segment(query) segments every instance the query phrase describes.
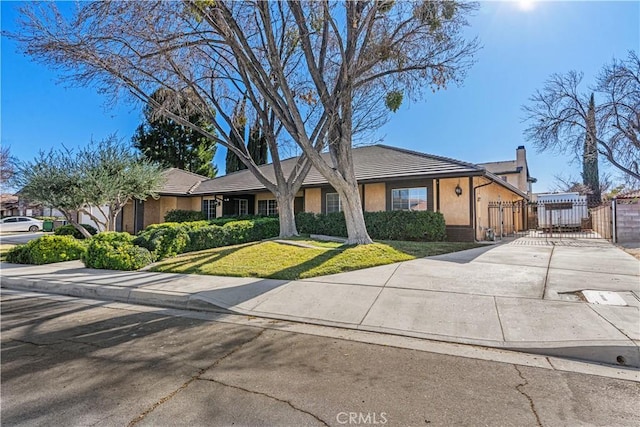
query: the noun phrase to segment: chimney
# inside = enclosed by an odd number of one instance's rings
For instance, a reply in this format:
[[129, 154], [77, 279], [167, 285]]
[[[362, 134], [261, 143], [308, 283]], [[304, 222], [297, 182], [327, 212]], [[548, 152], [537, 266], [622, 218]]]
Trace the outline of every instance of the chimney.
[[518, 179], [518, 186], [520, 190], [526, 193], [530, 193], [531, 191], [530, 185], [528, 181], [528, 176], [529, 176], [527, 163], [526, 156], [526, 148], [522, 145], [517, 147], [516, 154], [516, 168], [520, 171]]
[[525, 147], [522, 145], [517, 147], [516, 154], [516, 166], [519, 167], [523, 167], [523, 169], [526, 165], [526, 151]]

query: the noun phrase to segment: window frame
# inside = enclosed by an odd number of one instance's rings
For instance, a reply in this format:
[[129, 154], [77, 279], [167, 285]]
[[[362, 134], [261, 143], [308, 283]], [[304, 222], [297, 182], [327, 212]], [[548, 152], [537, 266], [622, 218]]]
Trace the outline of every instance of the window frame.
[[[340, 194], [336, 192], [329, 192], [325, 194], [325, 214], [340, 212], [344, 211], [343, 210]], [[329, 196], [335, 196], [333, 195], [337, 196], [338, 200], [338, 210], [336, 211], [329, 211], [329, 207], [330, 205], [329, 200]]]
[[209, 220], [217, 218], [217, 203], [216, 199], [203, 199], [203, 213], [206, 219]]
[[[248, 215], [248, 199], [236, 199], [238, 203], [238, 216], [244, 216]], [[244, 208], [244, 213], [243, 210], [243, 206]]]
[[[411, 187], [391, 188], [391, 211], [429, 211], [428, 200], [428, 190], [427, 186], [420, 186], [416, 187]], [[411, 192], [413, 190], [424, 190], [424, 196], [425, 210], [419, 210], [411, 209], [411, 205], [412, 197]], [[395, 192], [399, 192], [402, 191], [408, 191], [407, 204], [407, 208], [397, 208], [394, 206], [396, 198], [394, 195]], [[415, 200], [421, 200], [418, 204], [422, 202], [422, 199], [413, 198]]]
[[[258, 215], [269, 216], [274, 216], [279, 214], [278, 208], [277, 201], [276, 199], [261, 199], [263, 200], [258, 200]], [[261, 212], [261, 203], [265, 203], [266, 207], [264, 213]]]

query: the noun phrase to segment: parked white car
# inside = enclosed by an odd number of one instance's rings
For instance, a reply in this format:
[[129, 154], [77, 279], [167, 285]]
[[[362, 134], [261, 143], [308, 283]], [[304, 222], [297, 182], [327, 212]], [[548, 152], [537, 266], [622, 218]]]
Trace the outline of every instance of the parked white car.
[[20, 217], [8, 217], [0, 220], [0, 232], [15, 232], [24, 231], [35, 232], [43, 229], [43, 221], [28, 217], [18, 216]]

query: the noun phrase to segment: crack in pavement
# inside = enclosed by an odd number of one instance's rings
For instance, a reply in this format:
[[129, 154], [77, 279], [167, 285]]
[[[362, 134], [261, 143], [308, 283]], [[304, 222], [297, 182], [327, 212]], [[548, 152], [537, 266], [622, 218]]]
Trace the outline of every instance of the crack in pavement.
[[515, 387], [517, 391], [527, 399], [529, 403], [532, 412], [535, 416], [538, 427], [544, 427], [537, 412], [533, 400], [527, 393], [521, 389], [529, 384], [528, 380], [524, 376], [516, 364], [513, 365], [519, 376], [524, 382], [519, 384]]
[[260, 337], [267, 329], [261, 329], [260, 332], [250, 339], [234, 348], [226, 354], [219, 358], [209, 366], [200, 369], [197, 374], [193, 376], [174, 391], [163, 397], [148, 408], [135, 418], [130, 421], [127, 427], [132, 427], [141, 421], [158, 407], [170, 400], [176, 395], [186, 388], [195, 381], [199, 379], [205, 373], [216, 366], [220, 363]]
[[321, 423], [325, 426], [329, 426], [329, 424], [314, 414], [301, 408], [294, 406], [290, 401], [278, 398], [265, 393], [247, 389], [242, 387], [225, 383], [218, 380], [207, 378], [199, 378], [199, 380], [212, 382], [223, 386], [235, 389], [252, 394], [263, 396], [288, 405], [293, 409], [300, 412], [308, 415], [312, 417]]

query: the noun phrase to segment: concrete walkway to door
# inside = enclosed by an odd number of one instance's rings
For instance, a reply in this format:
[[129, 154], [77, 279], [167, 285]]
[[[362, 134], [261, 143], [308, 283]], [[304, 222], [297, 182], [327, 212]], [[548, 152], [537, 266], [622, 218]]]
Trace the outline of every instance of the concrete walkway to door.
[[[226, 310], [235, 313], [458, 343], [487, 346], [613, 364], [640, 367], [640, 261], [603, 240], [574, 240], [552, 241], [534, 238], [521, 238], [510, 242], [466, 251], [345, 273], [295, 281], [139, 272], [121, 272], [85, 269], [79, 261], [42, 266], [2, 264], [2, 287], [24, 289], [83, 297], [195, 310]], [[582, 297], [582, 290], [613, 291], [623, 305], [599, 305], [586, 302]]]

